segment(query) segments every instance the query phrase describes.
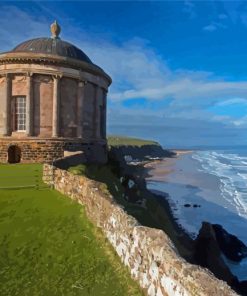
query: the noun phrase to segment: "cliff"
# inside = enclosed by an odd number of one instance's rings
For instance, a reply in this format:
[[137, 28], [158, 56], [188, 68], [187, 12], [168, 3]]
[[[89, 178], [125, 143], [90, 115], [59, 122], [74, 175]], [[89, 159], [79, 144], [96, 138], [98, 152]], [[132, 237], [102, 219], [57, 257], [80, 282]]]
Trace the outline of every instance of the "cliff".
[[127, 138], [115, 137], [109, 137], [108, 142], [110, 154], [111, 157], [116, 159], [119, 161], [123, 159], [128, 162], [135, 161], [142, 161], [166, 157], [170, 157], [175, 156], [175, 153], [171, 151], [163, 149], [157, 142], [138, 139]]

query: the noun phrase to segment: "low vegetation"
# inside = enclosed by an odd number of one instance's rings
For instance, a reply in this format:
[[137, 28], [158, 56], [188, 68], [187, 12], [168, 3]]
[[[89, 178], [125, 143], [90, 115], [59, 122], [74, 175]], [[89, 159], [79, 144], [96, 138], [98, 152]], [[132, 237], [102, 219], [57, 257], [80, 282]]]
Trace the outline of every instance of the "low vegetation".
[[101, 185], [103, 189], [104, 193], [108, 194], [110, 193], [118, 203], [124, 207], [128, 214], [132, 215], [143, 225], [151, 227], [155, 227], [159, 228], [157, 224], [153, 220], [150, 214], [148, 209], [149, 207], [149, 203], [153, 203], [149, 198], [147, 201], [148, 207], [142, 207], [136, 203], [128, 202], [124, 197], [125, 189], [118, 176], [117, 166], [113, 163], [109, 162], [108, 164], [102, 165], [93, 165], [95, 164], [87, 165], [83, 164], [76, 166], [70, 167], [68, 171], [77, 175], [83, 175], [89, 178], [103, 183]]
[[95, 296], [106, 295], [142, 295], [136, 283], [130, 278], [129, 273], [101, 233], [87, 220], [82, 206], [59, 193], [44, 186], [41, 180], [42, 165], [0, 165], [0, 204], [0, 295], [9, 296], [19, 295], [32, 296], [91, 295]]
[[[145, 200], [144, 205], [129, 201], [125, 199], [126, 189], [120, 179], [123, 172], [117, 161], [110, 160], [106, 165], [97, 165], [93, 164], [89, 165], [82, 164], [77, 166], [69, 167], [69, 172], [79, 175], [83, 175], [91, 179], [101, 182], [101, 189], [106, 195], [109, 194], [124, 208], [126, 212], [136, 218], [141, 225], [161, 229], [167, 233], [177, 248], [181, 256], [189, 260], [191, 256], [190, 247], [190, 242], [186, 239], [181, 239], [181, 235], [184, 235], [173, 221], [169, 207], [164, 198], [156, 196], [144, 188], [139, 188], [135, 193], [137, 197], [139, 196], [140, 200]], [[131, 175], [135, 177], [144, 173], [142, 166], [131, 166]]]

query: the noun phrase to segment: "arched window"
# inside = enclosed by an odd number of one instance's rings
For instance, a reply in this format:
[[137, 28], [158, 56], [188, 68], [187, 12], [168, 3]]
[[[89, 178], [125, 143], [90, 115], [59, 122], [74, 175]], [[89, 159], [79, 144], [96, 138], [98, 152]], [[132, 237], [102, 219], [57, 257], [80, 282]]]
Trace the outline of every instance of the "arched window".
[[16, 145], [11, 145], [8, 149], [8, 162], [11, 163], [19, 163], [21, 160], [21, 149]]
[[12, 111], [13, 119], [13, 130], [16, 131], [26, 131], [26, 97], [24, 96], [13, 97]]

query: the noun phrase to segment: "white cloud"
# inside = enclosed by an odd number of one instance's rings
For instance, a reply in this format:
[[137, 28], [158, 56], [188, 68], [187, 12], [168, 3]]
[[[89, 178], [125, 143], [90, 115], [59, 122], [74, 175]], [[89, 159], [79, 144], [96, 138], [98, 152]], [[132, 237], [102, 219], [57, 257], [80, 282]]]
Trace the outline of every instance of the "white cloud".
[[1, 6], [0, 13], [0, 43], [1, 51], [6, 51], [11, 49], [19, 43], [25, 40], [37, 37], [44, 36], [44, 32], [47, 32], [47, 25], [49, 22], [43, 17], [32, 16], [23, 10], [11, 5], [6, 6]]
[[195, 8], [195, 4], [192, 1], [186, 0], [184, 2], [184, 7], [183, 11], [188, 14], [191, 19], [195, 18], [197, 16]]
[[217, 30], [217, 26], [215, 24], [211, 24], [209, 25], [208, 25], [204, 27], [203, 26], [203, 30], [207, 31], [212, 32], [216, 30]]
[[216, 21], [212, 22], [208, 25], [203, 27], [203, 29], [204, 31], [213, 32], [219, 29], [227, 29], [228, 26], [225, 23], [221, 22], [214, 22]]
[[223, 20], [228, 18], [229, 17], [225, 14], [219, 14], [218, 17], [219, 19]]
[[226, 106], [239, 104], [243, 105], [247, 105], [247, 99], [245, 98], [233, 98], [222, 102], [220, 102], [216, 105], [221, 106]]
[[233, 121], [234, 125], [238, 126], [239, 127], [245, 127], [246, 129], [247, 125], [247, 116], [245, 116], [237, 120], [235, 120]]

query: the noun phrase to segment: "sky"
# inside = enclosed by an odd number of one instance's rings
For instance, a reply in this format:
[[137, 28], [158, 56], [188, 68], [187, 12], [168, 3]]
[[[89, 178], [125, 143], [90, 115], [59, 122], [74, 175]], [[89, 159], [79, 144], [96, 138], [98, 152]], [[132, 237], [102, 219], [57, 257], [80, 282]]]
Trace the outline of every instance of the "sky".
[[112, 77], [113, 81], [108, 93], [108, 134], [125, 135], [159, 141], [164, 147], [173, 148], [222, 147], [247, 145], [246, 131], [247, 127], [247, 1], [192, 1], [183, 1], [89, 1], [0, 1], [0, 51], [4, 52], [10, 50], [23, 41], [34, 38], [50, 36], [50, 24], [56, 19], [61, 26], [61, 39], [71, 42], [84, 51], [94, 63], [100, 66]]

